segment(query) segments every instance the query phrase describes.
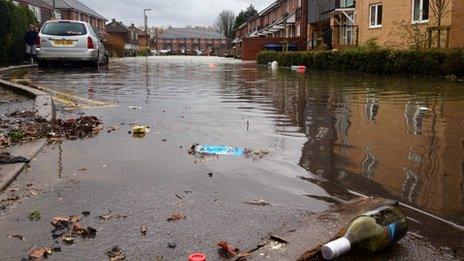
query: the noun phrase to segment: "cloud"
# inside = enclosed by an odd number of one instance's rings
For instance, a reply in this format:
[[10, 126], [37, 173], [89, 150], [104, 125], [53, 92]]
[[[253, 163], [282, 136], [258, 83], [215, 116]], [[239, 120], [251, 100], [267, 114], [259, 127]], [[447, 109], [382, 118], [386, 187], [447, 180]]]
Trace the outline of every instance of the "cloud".
[[93, 0], [79, 0], [111, 21], [114, 17], [117, 21], [121, 21], [128, 25], [132, 23], [139, 25], [143, 25], [143, 9], [153, 9], [149, 14], [149, 26], [161, 26], [212, 25], [219, 13], [223, 10], [233, 10], [237, 15], [240, 10], [245, 9], [248, 5], [253, 4], [259, 11], [274, 1], [272, 0], [179, 0], [170, 0], [166, 1], [158, 0], [101, 0], [97, 1]]

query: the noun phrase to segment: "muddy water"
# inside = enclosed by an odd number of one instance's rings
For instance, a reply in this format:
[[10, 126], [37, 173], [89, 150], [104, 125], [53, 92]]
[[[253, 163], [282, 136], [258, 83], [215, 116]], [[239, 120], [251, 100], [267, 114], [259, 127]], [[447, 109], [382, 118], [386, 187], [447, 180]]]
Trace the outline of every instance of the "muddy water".
[[[89, 109], [74, 111], [100, 115], [108, 126], [119, 125], [120, 132], [102, 135], [92, 140], [66, 142], [58, 147], [49, 147], [32, 166], [30, 176], [18, 181], [18, 185], [33, 180], [32, 176], [40, 174], [40, 181], [66, 201], [67, 205], [50, 206], [46, 203], [55, 200], [49, 193], [26, 206], [49, 208], [59, 215], [63, 209], [90, 208], [103, 211], [111, 208], [136, 213], [130, 222], [142, 223], [154, 215], [144, 202], [158, 202], [156, 209], [164, 217], [170, 213], [170, 207], [188, 211], [207, 213], [203, 220], [191, 221], [204, 230], [201, 235], [189, 236], [183, 242], [187, 246], [196, 245], [210, 254], [216, 242], [225, 239], [242, 242], [245, 249], [284, 222], [303, 215], [303, 211], [321, 212], [336, 202], [353, 198], [354, 194], [375, 195], [397, 199], [409, 207], [404, 208], [411, 220], [413, 231], [402, 250], [378, 258], [400, 259], [421, 257], [424, 245], [438, 257], [456, 258], [463, 257], [464, 195], [464, 82], [418, 77], [389, 77], [334, 73], [316, 73], [298, 74], [284, 68], [273, 72], [255, 65], [227, 59], [186, 57], [115, 59], [106, 70], [94, 71], [59, 69], [32, 69], [24, 71], [18, 77], [27, 82], [78, 97]], [[245, 159], [226, 157], [196, 164], [185, 150], [196, 142], [270, 149], [269, 157], [256, 162]], [[201, 195], [186, 206], [170, 205], [165, 200], [174, 194], [199, 189]], [[257, 212], [243, 211], [242, 200], [259, 198], [270, 201], [275, 207]], [[133, 139], [127, 132], [132, 122], [153, 126], [152, 132], [144, 139]], [[104, 241], [95, 244], [102, 248], [113, 243], [113, 239], [121, 235], [121, 230], [108, 225]], [[169, 259], [182, 257], [195, 247], [182, 247], [182, 239], [175, 251], [161, 253]], [[142, 250], [128, 248], [131, 256], [142, 258], [153, 243], [138, 242]], [[163, 247], [174, 236], [167, 232], [154, 249]], [[215, 205], [216, 213], [208, 208], [210, 199], [223, 200], [220, 207]], [[82, 246], [72, 250], [75, 255], [84, 255], [91, 246]], [[96, 108], [86, 100], [104, 102], [115, 106]], [[191, 224], [172, 233], [177, 237], [196, 226]], [[93, 174], [82, 176], [76, 171], [83, 167]], [[215, 228], [210, 230], [201, 222], [207, 219]], [[11, 211], [18, 215], [27, 215], [19, 208]], [[64, 106], [59, 106], [62, 115], [69, 115]], [[85, 195], [84, 203], [72, 200]], [[200, 237], [200, 242], [192, 243], [191, 237]], [[141, 110], [128, 109], [133, 105], [141, 106]], [[129, 235], [128, 242], [137, 241]], [[205, 175], [214, 172], [213, 179]], [[130, 233], [123, 229], [122, 235]]]

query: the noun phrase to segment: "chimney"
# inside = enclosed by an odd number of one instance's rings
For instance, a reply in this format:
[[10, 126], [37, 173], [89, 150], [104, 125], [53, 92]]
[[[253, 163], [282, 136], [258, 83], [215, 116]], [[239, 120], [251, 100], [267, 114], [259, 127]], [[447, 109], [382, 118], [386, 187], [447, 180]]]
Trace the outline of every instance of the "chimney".
[[117, 22], [116, 21], [113, 17], [112, 22], [113, 24]]
[[134, 23], [132, 23], [131, 26], [132, 28], [135, 27]]

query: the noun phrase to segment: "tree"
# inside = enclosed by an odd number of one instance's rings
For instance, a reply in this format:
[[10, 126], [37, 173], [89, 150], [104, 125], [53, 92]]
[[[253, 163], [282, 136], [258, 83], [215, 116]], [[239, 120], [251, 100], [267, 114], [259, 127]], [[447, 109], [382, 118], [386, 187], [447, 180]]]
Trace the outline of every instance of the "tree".
[[438, 33], [437, 40], [437, 47], [440, 48], [441, 46], [441, 35], [443, 20], [444, 17], [448, 11], [447, 9], [451, 1], [452, 0], [430, 0], [430, 8], [432, 11], [436, 20]]
[[258, 12], [253, 5], [251, 5], [245, 10], [241, 10], [236, 19], [234, 27], [234, 31], [238, 29], [242, 24], [246, 23], [249, 19], [258, 14]]
[[229, 48], [232, 41], [234, 37], [234, 33], [235, 15], [232, 11], [228, 10], [223, 10], [218, 16], [216, 22], [215, 21], [214, 27], [220, 34], [224, 35], [227, 39], [227, 47]]

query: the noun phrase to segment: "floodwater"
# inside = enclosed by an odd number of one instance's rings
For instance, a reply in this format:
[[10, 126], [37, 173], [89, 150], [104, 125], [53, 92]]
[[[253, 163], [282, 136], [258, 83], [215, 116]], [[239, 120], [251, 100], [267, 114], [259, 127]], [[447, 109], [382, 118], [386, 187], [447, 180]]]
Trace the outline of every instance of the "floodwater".
[[[22, 70], [20, 74], [4, 75], [76, 97], [87, 105], [85, 109], [69, 110], [57, 103], [61, 116], [66, 117], [80, 113], [102, 117], [106, 127], [117, 125], [120, 131], [101, 134], [94, 138], [47, 146], [13, 186], [20, 188], [31, 182], [42, 188], [43, 194], [16, 203], [0, 214], [0, 230], [10, 234], [25, 234], [26, 243], [0, 238], [0, 252], [5, 260], [18, 260], [32, 246], [45, 246], [51, 242], [49, 222], [54, 215], [72, 215], [88, 210], [93, 214], [84, 221], [99, 229], [97, 238], [77, 243], [52, 256], [52, 260], [70, 260], [77, 256], [87, 260], [103, 260], [105, 251], [118, 244], [131, 259], [145, 260], [163, 257], [167, 260], [181, 260], [194, 251], [203, 251], [213, 260], [218, 259], [215, 243], [225, 239], [243, 249], [252, 248], [270, 232], [309, 213], [325, 211], [336, 202], [352, 199], [359, 194], [396, 199], [402, 203], [411, 225], [411, 234], [390, 252], [377, 255], [374, 259], [464, 259], [464, 82], [422, 77], [371, 76], [351, 73], [325, 72], [296, 73], [284, 68], [274, 71], [249, 63], [219, 58], [180, 57], [114, 59], [108, 68], [95, 71], [47, 68]], [[258, 161], [228, 157], [198, 163], [186, 152], [193, 143], [220, 144], [270, 150], [270, 155]], [[127, 133], [135, 123], [151, 126], [152, 130], [145, 138], [136, 139]], [[128, 218], [101, 222], [95, 217], [110, 210], [128, 215]], [[181, 212], [187, 215], [187, 220], [167, 224], [166, 218], [174, 212]], [[35, 224], [27, 219], [27, 214], [35, 209], [41, 210], [43, 219]], [[247, 206], [242, 201], [263, 199], [271, 203], [270, 207]], [[148, 237], [140, 236], [140, 226], [149, 226]], [[166, 248], [169, 241], [177, 243], [176, 249]], [[92, 101], [103, 102], [111, 106], [96, 106]], [[140, 110], [128, 109], [132, 105], [140, 106]]]

